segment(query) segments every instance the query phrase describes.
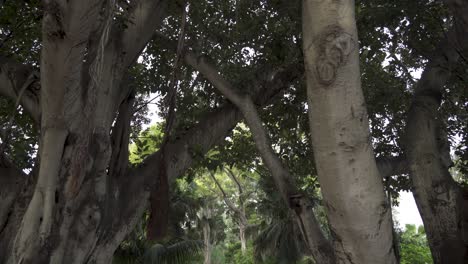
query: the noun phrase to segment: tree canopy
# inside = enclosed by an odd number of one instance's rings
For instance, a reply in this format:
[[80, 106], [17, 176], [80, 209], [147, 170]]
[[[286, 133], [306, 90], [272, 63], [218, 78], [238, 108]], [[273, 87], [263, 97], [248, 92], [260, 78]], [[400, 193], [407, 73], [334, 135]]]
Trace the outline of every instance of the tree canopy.
[[[159, 257], [171, 251], [184, 258], [177, 245], [194, 254], [203, 250], [205, 263], [224, 254], [226, 261], [313, 261], [320, 263], [346, 263], [367, 261], [385, 251], [387, 264], [398, 262], [398, 237], [401, 241], [401, 263], [433, 258], [435, 263], [461, 263], [468, 254], [468, 88], [468, 4], [467, 0], [411, 1], [205, 0], [201, 1], [131, 0], [26, 0], [16, 1], [0, 0], [0, 210], [0, 263], [108, 263], [128, 253], [143, 262], [147, 256], [131, 250], [151, 250]], [[390, 206], [396, 203], [399, 190], [412, 190], [424, 222], [425, 234], [409, 227], [399, 235], [393, 229]]]

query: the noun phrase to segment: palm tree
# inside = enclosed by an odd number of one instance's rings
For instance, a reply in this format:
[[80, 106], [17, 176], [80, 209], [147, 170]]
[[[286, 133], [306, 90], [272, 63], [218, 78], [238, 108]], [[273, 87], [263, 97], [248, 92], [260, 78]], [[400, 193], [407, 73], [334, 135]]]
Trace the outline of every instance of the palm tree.
[[199, 256], [203, 248], [203, 241], [199, 240], [183, 240], [168, 245], [160, 244], [156, 244], [147, 250], [144, 256], [144, 264], [182, 264], [191, 263], [195, 258]]
[[261, 231], [254, 241], [254, 255], [256, 260], [260, 262], [269, 259], [275, 259], [277, 264], [288, 264], [295, 263], [301, 260], [304, 256], [309, 254], [306, 245], [303, 240], [298, 226], [295, 220], [290, 216], [283, 219], [274, 219]]

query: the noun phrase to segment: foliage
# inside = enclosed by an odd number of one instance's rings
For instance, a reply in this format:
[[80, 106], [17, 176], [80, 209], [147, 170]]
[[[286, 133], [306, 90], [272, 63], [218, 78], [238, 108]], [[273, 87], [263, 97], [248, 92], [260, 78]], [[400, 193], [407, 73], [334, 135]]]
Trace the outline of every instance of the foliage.
[[164, 133], [163, 132], [163, 124], [160, 123], [149, 127], [141, 132], [140, 134], [134, 137], [133, 143], [129, 147], [130, 155], [129, 159], [132, 164], [137, 164], [142, 162], [149, 154], [153, 153], [158, 150], [162, 142]]
[[120, 252], [118, 252], [114, 257], [113, 264], [185, 264], [201, 258], [201, 253], [203, 246], [203, 242], [198, 240], [182, 240], [180, 241], [163, 244], [155, 244], [149, 247], [147, 246], [141, 246], [141, 248], [137, 248], [132, 251], [127, 250], [125, 253], [121, 246]]
[[184, 240], [167, 246], [159, 244], [156, 244], [149, 248], [145, 254], [145, 259], [144, 263], [151, 264], [173, 264], [186, 263], [192, 260], [199, 253], [200, 253], [203, 247], [203, 241]]
[[[304, 253], [300, 241], [294, 235], [294, 227], [266, 169], [259, 158], [249, 130], [241, 123], [218, 145], [204, 156], [196, 147], [190, 150], [196, 163], [183, 177], [175, 182], [171, 197], [172, 238], [178, 241], [201, 240], [197, 211], [208, 203], [215, 212], [210, 224], [214, 226], [216, 249], [229, 263], [250, 263], [253, 253], [265, 260], [277, 259], [300, 260]], [[355, 2], [360, 45], [361, 76], [371, 127], [373, 147], [377, 157], [402, 155], [405, 121], [418, 71], [425, 66], [439, 38], [450, 24], [450, 16], [440, 1], [375, 0]], [[197, 54], [208, 56], [226, 78], [233, 83], [238, 91], [250, 93], [257, 77], [272, 69], [291, 64], [302, 65], [301, 1], [262, 0], [258, 1], [232, 0], [208, 1], [190, 1], [185, 42], [186, 46]], [[171, 43], [177, 40], [180, 22], [180, 7], [171, 2], [168, 15], [159, 31], [169, 39], [164, 41], [156, 34], [129, 72], [128, 81], [136, 93], [135, 114], [132, 121], [130, 160], [132, 164], [139, 164], [150, 154], [158, 150], [162, 141], [164, 124], [160, 123], [140, 132], [142, 125], [149, 121], [146, 104], [150, 98], [156, 97], [154, 103], [164, 119], [168, 104], [163, 98], [168, 95], [175, 57]], [[294, 81], [273, 103], [260, 111], [274, 148], [291, 172], [299, 186], [316, 204], [315, 210], [323, 229], [327, 231], [327, 224], [319, 193], [310, 141], [304, 80], [300, 79]], [[40, 52], [40, 32], [42, 12], [39, 0], [25, 1], [5, 1], [0, 11], [0, 54], [38, 68]], [[468, 98], [466, 60], [457, 66], [442, 101], [440, 120], [446, 121], [446, 130], [456, 157], [453, 173], [460, 184], [466, 185], [468, 172]], [[177, 85], [176, 123], [171, 140], [182, 137], [206, 115], [229, 103], [197, 72], [182, 64]], [[29, 171], [33, 168], [37, 154], [39, 129], [21, 108], [15, 109], [13, 101], [0, 97], [0, 129], [6, 132], [9, 118], [14, 115], [14, 123], [9, 134], [10, 143], [5, 153], [22, 169]], [[236, 187], [220, 169], [225, 167], [234, 168], [245, 189], [246, 211], [251, 223], [263, 231], [254, 233], [255, 243], [249, 244], [247, 255], [239, 255], [237, 227], [232, 214], [220, 198], [219, 191], [208, 175], [208, 171], [217, 171], [216, 176], [232, 201], [239, 198]], [[407, 263], [423, 263], [428, 252], [424, 234], [407, 228], [401, 235], [403, 260]], [[146, 244], [144, 233], [145, 226], [140, 224], [121, 246], [118, 252], [141, 259], [147, 249], [152, 247], [160, 253], [176, 245], [164, 240], [160, 246]], [[407, 176], [386, 179], [387, 190], [394, 197], [402, 190], [408, 190], [411, 185]], [[0, 135], [2, 142], [6, 136]]]
[[244, 255], [241, 251], [241, 245], [239, 242], [235, 242], [227, 245], [226, 252], [226, 262], [224, 263], [243, 264], [251, 264], [255, 263], [254, 254], [254, 249], [252, 243], [248, 243], [247, 246], [247, 250]]
[[296, 223], [292, 217], [289, 217], [280, 221], [275, 221], [271, 223], [264, 229], [260, 233], [254, 242], [254, 246], [255, 250], [254, 253], [256, 261], [262, 261], [272, 257], [280, 264], [285, 263], [295, 263], [302, 259], [305, 251], [306, 253], [305, 245]]
[[400, 253], [401, 259], [401, 264], [432, 264], [432, 258], [430, 250], [428, 245], [425, 231], [423, 226], [419, 226], [418, 228], [414, 225], [407, 224], [404, 231], [400, 231], [400, 243], [401, 249]]

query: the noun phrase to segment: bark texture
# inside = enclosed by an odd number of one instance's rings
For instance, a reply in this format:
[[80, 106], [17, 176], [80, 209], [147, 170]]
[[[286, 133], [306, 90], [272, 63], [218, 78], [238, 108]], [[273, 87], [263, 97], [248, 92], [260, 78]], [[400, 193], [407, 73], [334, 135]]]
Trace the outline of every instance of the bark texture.
[[425, 227], [434, 262], [438, 264], [457, 264], [467, 263], [468, 257], [468, 199], [465, 192], [453, 179], [448, 170], [452, 164], [449, 151], [449, 144], [444, 129], [444, 122], [439, 113], [439, 108], [446, 84], [457, 62], [468, 53], [468, 1], [447, 0], [445, 2], [454, 16], [454, 25], [441, 42], [431, 58], [415, 88], [413, 97], [407, 120], [405, 147], [413, 189], [413, 194]]
[[306, 70], [309, 113], [313, 150], [320, 184], [332, 234], [334, 238], [334, 247], [337, 257], [337, 263], [397, 263], [393, 248], [391, 211], [384, 192], [382, 180], [377, 167], [370, 140], [369, 125], [365, 104], [361, 87], [358, 52], [358, 43], [354, 10], [354, 1], [303, 0], [303, 44]]
[[211, 242], [211, 229], [210, 225], [206, 220], [204, 224], [203, 222], [203, 228], [204, 247], [204, 264], [211, 264], [212, 245]]
[[128, 11], [129, 18], [135, 22], [123, 30], [113, 19], [116, 3], [112, 1], [58, 1], [51, 0], [43, 2], [44, 12], [42, 27], [42, 42], [40, 79], [29, 67], [2, 60], [2, 94], [19, 100], [40, 128], [40, 140], [37, 178], [34, 174], [23, 192], [12, 193], [16, 200], [5, 212], [12, 212], [0, 233], [0, 263], [109, 263], [114, 250], [123, 238], [112, 236], [112, 243], [106, 244], [102, 240], [114, 227], [108, 225], [113, 220], [108, 204], [117, 195], [111, 191], [113, 185], [108, 171], [113, 149], [110, 133], [119, 106], [128, 96], [128, 88], [120, 85], [121, 77], [152, 36], [151, 32], [163, 19], [164, 1], [136, 1]]
[[[128, 16], [131, 22], [126, 29], [112, 23], [108, 12], [112, 2], [74, 1], [48, 1], [44, 21], [44, 44], [40, 78], [31, 68], [6, 59], [0, 60], [0, 95], [15, 99], [20, 98], [23, 108], [28, 111], [41, 129], [40, 154], [36, 162], [37, 166], [30, 175], [24, 175], [2, 156], [0, 167], [0, 193], [2, 197], [0, 221], [0, 263], [107, 263], [111, 263], [114, 251], [139, 220], [147, 207], [151, 189], [155, 184], [163, 167], [169, 180], [173, 180], [184, 172], [193, 162], [193, 149], [205, 153], [224, 138], [235, 126], [241, 116], [238, 110], [228, 103], [208, 114], [195, 126], [168, 143], [165, 148], [147, 157], [140, 166], [133, 168], [128, 167], [128, 145], [131, 117], [133, 113], [133, 93], [122, 81], [122, 77], [149, 40], [163, 18], [165, 1], [140, 0], [132, 2], [128, 9]], [[300, 74], [291, 69], [273, 79], [259, 79], [260, 86], [251, 87], [256, 104], [265, 105]], [[21, 90], [25, 91], [21, 98], [18, 94]], [[34, 239], [38, 233], [41, 239]], [[82, 16], [90, 20], [81, 20]]]

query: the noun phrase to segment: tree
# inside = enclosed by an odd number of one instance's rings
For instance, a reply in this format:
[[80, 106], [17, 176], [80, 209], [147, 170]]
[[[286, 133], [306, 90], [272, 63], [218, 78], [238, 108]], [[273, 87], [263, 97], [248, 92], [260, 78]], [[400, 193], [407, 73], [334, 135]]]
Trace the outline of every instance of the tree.
[[[318, 263], [334, 263], [336, 257], [345, 263], [344, 254], [360, 262], [374, 259], [385, 248], [388, 262], [393, 262], [389, 214], [383, 188], [394, 194], [401, 188], [412, 188], [424, 221], [431, 250], [435, 263], [461, 263], [466, 257], [467, 207], [466, 190], [452, 180], [449, 173], [448, 139], [458, 135], [466, 142], [466, 57], [467, 4], [466, 0], [426, 1], [328, 1], [307, 1], [308, 5], [318, 5], [314, 19], [324, 16], [328, 9], [345, 10], [344, 17], [328, 16], [325, 21], [335, 24], [338, 19], [347, 20], [343, 27], [351, 38], [338, 36], [326, 50], [331, 57], [310, 55], [310, 37], [320, 33], [321, 23], [310, 25], [308, 19], [301, 20], [300, 1], [259, 0], [189, 1], [189, 7], [182, 1], [95, 1], [1, 1], [0, 115], [2, 126], [0, 154], [0, 253], [0, 263], [109, 263], [116, 248], [150, 206], [152, 227], [167, 225], [170, 184], [186, 172], [202, 156], [216, 145], [220, 148], [229, 143], [226, 137], [240, 119], [245, 118], [264, 163], [255, 158], [256, 165], [268, 167], [284, 204], [296, 221], [307, 246]], [[128, 146], [131, 136], [138, 135], [150, 91], [166, 98], [157, 103], [167, 120], [161, 145], [151, 150], [139, 165], [128, 164]], [[335, 141], [340, 132], [331, 127], [338, 102], [324, 100], [305, 106], [328, 92], [336, 91], [336, 98], [344, 98], [343, 91], [317, 89], [313, 84], [334, 88], [340, 85], [332, 80], [346, 75], [356, 101], [342, 101], [347, 114], [362, 114], [362, 119], [348, 123], [356, 134], [346, 134], [347, 141]], [[305, 178], [314, 176], [318, 173], [333, 239], [324, 234], [312, 209], [314, 202], [302, 186]], [[324, 83], [315, 83], [310, 60], [316, 58], [327, 60], [320, 68]], [[353, 167], [370, 169], [358, 175], [359, 184], [344, 176]], [[336, 147], [334, 163], [324, 158], [323, 143]], [[302, 52], [305, 56], [308, 94], [304, 90]], [[416, 82], [410, 71], [424, 67], [422, 78]], [[356, 199], [344, 186], [369, 194]], [[305, 112], [308, 107], [311, 113], [311, 145]], [[465, 165], [467, 149], [458, 146], [457, 154]], [[367, 104], [371, 134], [367, 124], [361, 87]], [[357, 148], [355, 141], [367, 143], [367, 148]], [[353, 237], [362, 243], [360, 247], [349, 243]], [[316, 111], [331, 117], [322, 122]], [[316, 129], [325, 124], [329, 125], [327, 133]], [[382, 232], [367, 232], [370, 227], [381, 228]], [[355, 27], [356, 21], [359, 34], [359, 49]], [[408, 173], [411, 184], [401, 176]], [[345, 166], [352, 158], [355, 166]], [[315, 166], [310, 155], [314, 148]], [[304, 7], [306, 19], [311, 10]], [[370, 243], [366, 250], [361, 246]]]
[[[91, 263], [109, 263], [118, 245], [137, 222], [147, 205], [148, 198], [154, 187], [145, 190], [145, 186], [155, 186], [165, 177], [172, 179], [188, 168], [192, 161], [188, 146], [199, 146], [202, 153], [221, 140], [239, 119], [238, 111], [229, 104], [213, 111], [188, 134], [167, 144], [159, 151], [147, 157], [143, 163], [136, 167], [128, 167], [128, 144], [135, 93], [126, 78], [129, 69], [167, 15], [166, 1], [122, 1], [44, 1], [41, 7], [36, 2], [23, 4], [32, 5], [35, 12], [43, 12], [42, 21], [40, 53], [40, 73], [33, 67], [16, 62], [10, 58], [2, 59], [1, 94], [19, 101], [40, 130], [38, 157], [29, 176], [14, 167], [8, 155], [2, 155], [2, 178], [6, 178], [9, 184], [2, 185], [1, 195], [9, 196], [8, 203], [2, 203], [2, 230], [0, 242], [1, 253], [0, 262], [7, 263]], [[266, 103], [281, 87], [268, 90], [266, 97], [264, 92], [257, 103]], [[214, 123], [217, 129], [208, 132]], [[173, 11], [181, 8], [171, 6]]]
[[237, 186], [238, 192], [238, 203], [233, 203], [216, 177], [214, 173], [210, 172], [211, 177], [222, 194], [223, 199], [225, 203], [234, 215], [235, 220], [238, 224], [239, 230], [239, 238], [241, 242], [241, 250], [243, 254], [246, 253], [247, 247], [246, 229], [249, 225], [248, 216], [247, 218], [245, 199], [247, 198], [244, 193], [244, 189], [241, 184], [237, 176], [236, 176], [231, 168], [226, 168], [226, 173], [228, 173], [231, 180], [234, 181]]
[[[378, 165], [370, 148], [371, 144], [366, 110], [361, 89], [353, 2], [341, 3], [327, 3], [304, 6], [304, 33], [312, 31], [311, 35], [304, 34], [306, 65], [321, 65], [308, 70], [309, 97], [311, 122], [312, 137], [314, 149], [318, 149], [315, 154], [319, 175], [323, 174], [321, 182], [331, 221], [331, 226], [335, 239], [335, 250], [339, 261], [375, 262], [380, 261], [394, 263], [391, 214], [383, 188], [381, 177], [387, 174], [384, 170], [386, 164]], [[187, 52], [185, 58], [189, 64], [200, 71], [225, 96], [241, 110], [252, 133], [259, 152], [273, 177], [285, 203], [296, 206], [297, 219], [301, 224], [302, 232], [316, 260], [323, 263], [334, 262], [334, 254], [318, 228], [314, 214], [305, 208], [310, 207], [306, 201], [301, 201], [301, 196], [292, 181], [291, 176], [274, 152], [255, 106], [248, 94], [239, 93], [227, 80], [222, 77], [208, 61], [196, 58], [194, 54]], [[444, 243], [434, 241], [433, 253], [437, 261], [462, 261], [467, 250], [462, 235], [466, 225], [456, 225], [456, 221], [466, 221], [459, 216], [463, 209], [462, 191], [448, 174], [447, 165], [443, 165], [445, 144], [433, 144], [428, 150], [432, 158], [437, 157], [442, 162], [438, 169], [445, 166], [444, 170], [446, 187], [447, 197], [458, 197], [444, 205], [440, 210], [453, 213], [450, 221], [442, 221], [442, 225], [434, 226], [429, 233], [429, 240], [447, 236], [447, 228], [450, 234], [445, 243], [454, 243], [458, 249], [455, 255], [442, 254], [440, 246]], [[436, 195], [428, 189], [431, 184], [424, 186], [416, 184], [427, 172], [427, 167], [421, 163], [421, 152], [414, 160], [410, 157], [417, 148], [413, 144], [422, 138], [417, 135], [409, 136], [415, 124], [411, 117], [417, 104], [410, 110], [405, 143], [413, 147], [407, 147], [408, 160], [394, 159], [396, 163], [408, 162], [412, 181], [421, 192], [427, 192], [426, 199], [416, 195], [419, 204], [427, 204], [434, 199], [428, 199], [427, 194]], [[323, 33], [321, 28], [307, 17], [328, 17], [323, 22], [324, 36], [314, 34]], [[423, 140], [444, 140], [443, 136], [437, 136], [433, 130], [438, 126], [431, 126], [432, 136], [422, 137]], [[335, 85], [351, 90], [332, 89], [336, 94], [317, 87], [335, 87]], [[431, 213], [427, 221], [441, 222], [437, 220], [442, 214], [435, 215]], [[392, 174], [403, 165], [396, 164], [390, 168]], [[334, 145], [335, 150], [327, 154], [327, 149]], [[420, 83], [427, 82], [426, 77], [424, 73]], [[458, 34], [460, 40], [467, 34]], [[455, 12], [456, 26], [459, 18]], [[356, 167], [348, 166], [356, 161]], [[348, 85], [350, 80], [354, 82], [353, 86]], [[459, 30], [465, 32], [466, 26]], [[370, 199], [363, 200], [359, 197], [365, 197]], [[458, 43], [457, 39], [449, 43]], [[327, 155], [331, 155], [335, 159], [330, 159]], [[433, 178], [440, 177], [434, 173]], [[331, 136], [330, 130], [336, 134]], [[431, 71], [430, 63], [427, 70]], [[419, 148], [425, 144], [419, 143]], [[373, 212], [370, 217], [367, 212]], [[350, 229], [350, 225], [357, 229]]]
[[[353, 0], [342, 3], [332, 3], [328, 2], [316, 3], [304, 1], [304, 49], [308, 87], [309, 111], [312, 139], [319, 178], [330, 218], [330, 224], [336, 238], [336, 249], [339, 261], [344, 263], [350, 262], [376, 263], [380, 261], [391, 263], [395, 263], [392, 246], [390, 211], [383, 193], [378, 171], [370, 146], [366, 111], [361, 89], [357, 47], [357, 39]], [[460, 50], [465, 50], [462, 43], [466, 43], [467, 17], [461, 14], [459, 9], [467, 8], [466, 3], [445, 1], [454, 14], [454, 27], [442, 42], [441, 52], [445, 59], [434, 57], [426, 67], [416, 87], [411, 107], [408, 114], [405, 144], [411, 178], [417, 203], [429, 232], [429, 238], [434, 258], [436, 263], [462, 263], [467, 253], [466, 243], [462, 237], [466, 226], [455, 222], [465, 221], [461, 215], [463, 205], [461, 190], [454, 182], [448, 171], [449, 164], [444, 164], [448, 151], [445, 138], [440, 132], [437, 109], [440, 104], [441, 90], [451, 72], [441, 68], [455, 62], [460, 55]], [[439, 193], [433, 192], [435, 182], [446, 198], [441, 198]], [[434, 202], [435, 197], [439, 197], [443, 202]], [[360, 196], [373, 197], [363, 201]], [[452, 215], [448, 221], [446, 215]]]

